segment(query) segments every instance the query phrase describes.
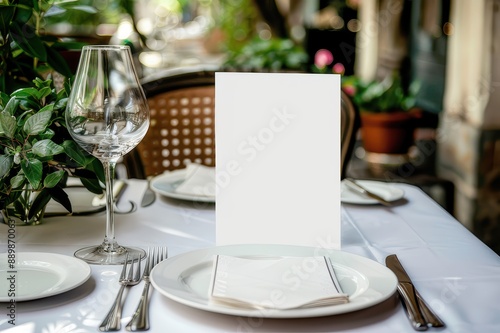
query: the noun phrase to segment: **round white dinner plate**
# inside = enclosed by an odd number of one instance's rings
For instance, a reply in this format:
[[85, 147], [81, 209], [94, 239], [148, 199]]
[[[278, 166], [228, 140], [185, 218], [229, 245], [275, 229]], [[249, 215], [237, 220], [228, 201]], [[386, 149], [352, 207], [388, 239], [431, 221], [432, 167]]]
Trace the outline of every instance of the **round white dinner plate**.
[[9, 302], [13, 299], [17, 302], [37, 299], [55, 295], [71, 290], [81, 285], [88, 280], [91, 274], [91, 269], [89, 265], [83, 261], [74, 257], [59, 254], [34, 252], [20, 252], [16, 254], [16, 263], [12, 267], [7, 253], [0, 254], [0, 302]]
[[[387, 201], [391, 202], [404, 198], [404, 191], [389, 184], [384, 182], [367, 180], [356, 180], [356, 184], [357, 183], [362, 186], [371, 192], [378, 195]], [[351, 188], [342, 181], [341, 184], [341, 202], [353, 204], [360, 204], [365, 205], [378, 204], [379, 202], [356, 191]]]
[[[233, 245], [197, 250], [169, 258], [156, 265], [151, 274], [151, 281], [156, 290], [167, 297], [180, 303], [199, 309], [219, 313], [240, 316], [275, 318], [297, 318], [312, 317], [341, 314], [366, 308], [381, 302], [393, 295], [397, 287], [397, 280], [395, 275], [386, 267], [376, 262], [360, 256], [341, 251], [299, 246], [277, 245]], [[261, 258], [325, 256], [330, 257], [337, 277], [344, 292], [349, 295], [349, 303], [309, 308], [301, 308], [285, 310], [271, 309], [251, 309], [211, 303], [208, 294], [212, 270], [213, 258], [215, 254], [220, 254], [257, 259]]]
[[166, 172], [153, 178], [151, 181], [151, 189], [157, 193], [171, 198], [184, 200], [206, 202], [215, 202], [215, 196], [189, 195], [190, 194], [178, 193], [176, 192], [176, 188], [185, 180], [187, 171], [186, 169], [173, 170], [175, 171]]

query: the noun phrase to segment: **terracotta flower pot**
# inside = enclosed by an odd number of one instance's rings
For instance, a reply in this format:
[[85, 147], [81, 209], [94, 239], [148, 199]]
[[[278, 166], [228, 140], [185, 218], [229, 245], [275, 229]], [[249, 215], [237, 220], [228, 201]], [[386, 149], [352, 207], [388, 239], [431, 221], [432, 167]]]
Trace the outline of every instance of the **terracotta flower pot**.
[[361, 114], [361, 130], [363, 145], [366, 151], [375, 153], [394, 154], [406, 154], [414, 141], [414, 132], [416, 125], [416, 121], [419, 117], [419, 112], [402, 112], [380, 113], [371, 113], [364, 110]]

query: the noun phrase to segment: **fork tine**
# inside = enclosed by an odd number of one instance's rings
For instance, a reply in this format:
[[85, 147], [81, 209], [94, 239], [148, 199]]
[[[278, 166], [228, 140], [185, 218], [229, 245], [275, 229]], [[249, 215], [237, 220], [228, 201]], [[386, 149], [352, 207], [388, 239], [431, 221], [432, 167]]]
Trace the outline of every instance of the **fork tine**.
[[156, 263], [158, 263], [162, 261], [166, 258], [168, 253], [166, 252], [168, 251], [166, 247], [162, 247], [161, 252], [161, 257], [159, 261]]
[[120, 276], [120, 280], [121, 280], [125, 279], [128, 262], [128, 259], [129, 255], [130, 254], [126, 253], [125, 261], [124, 261], [122, 269]]
[[134, 281], [139, 281], [141, 277], [141, 256], [140, 253], [136, 259], [137, 263], [137, 264], [135, 268], [135, 274], [133, 278]]
[[148, 248], [146, 256], [145, 263], [144, 274], [146, 274], [149, 270], [151, 258], [151, 252], [150, 248]]
[[157, 261], [157, 258], [159, 254], [158, 252], [158, 248], [156, 247], [154, 247], [153, 250], [152, 259], [150, 267], [148, 274], [149, 276], [152, 269], [155, 265]]
[[135, 259], [132, 258], [129, 265], [127, 261], [125, 265], [128, 266], [128, 274], [127, 279], [128, 281], [132, 281], [133, 277], [134, 270], [135, 264]]

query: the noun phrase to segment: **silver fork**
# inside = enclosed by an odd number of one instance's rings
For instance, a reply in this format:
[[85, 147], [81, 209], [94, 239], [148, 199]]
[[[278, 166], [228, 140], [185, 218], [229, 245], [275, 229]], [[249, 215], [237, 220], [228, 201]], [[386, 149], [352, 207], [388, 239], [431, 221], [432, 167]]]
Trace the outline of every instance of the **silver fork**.
[[149, 313], [148, 309], [149, 305], [149, 297], [150, 275], [151, 271], [155, 265], [167, 258], [167, 247], [161, 248], [154, 248], [152, 251], [148, 249], [148, 261], [146, 262], [146, 266], [144, 270], [143, 279], [145, 283], [143, 291], [137, 308], [130, 322], [127, 324], [126, 329], [129, 331], [145, 331], [149, 329]]
[[131, 260], [129, 266], [129, 257], [127, 253], [125, 260], [119, 280], [121, 286], [114, 302], [110, 310], [105, 318], [99, 327], [100, 331], [116, 331], [120, 329], [120, 323], [122, 311], [122, 298], [123, 292], [126, 286], [132, 286], [137, 284], [140, 282], [141, 260], [140, 256]]

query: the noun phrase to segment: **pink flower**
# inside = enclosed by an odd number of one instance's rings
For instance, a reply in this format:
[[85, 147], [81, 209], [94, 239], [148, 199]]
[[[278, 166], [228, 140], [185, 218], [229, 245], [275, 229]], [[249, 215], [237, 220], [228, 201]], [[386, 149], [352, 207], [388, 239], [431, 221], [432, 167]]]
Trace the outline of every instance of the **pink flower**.
[[332, 69], [333, 73], [339, 74], [343, 74], [345, 72], [345, 68], [343, 64], [341, 63], [336, 63], [333, 67]]
[[331, 64], [332, 63], [334, 58], [332, 53], [328, 50], [324, 49], [319, 49], [315, 54], [314, 63], [317, 67], [321, 69]]
[[347, 95], [352, 97], [353, 96], [355, 95], [356, 91], [356, 90], [355, 86], [351, 85], [345, 85], [344, 87], [343, 85], [343, 90]]

